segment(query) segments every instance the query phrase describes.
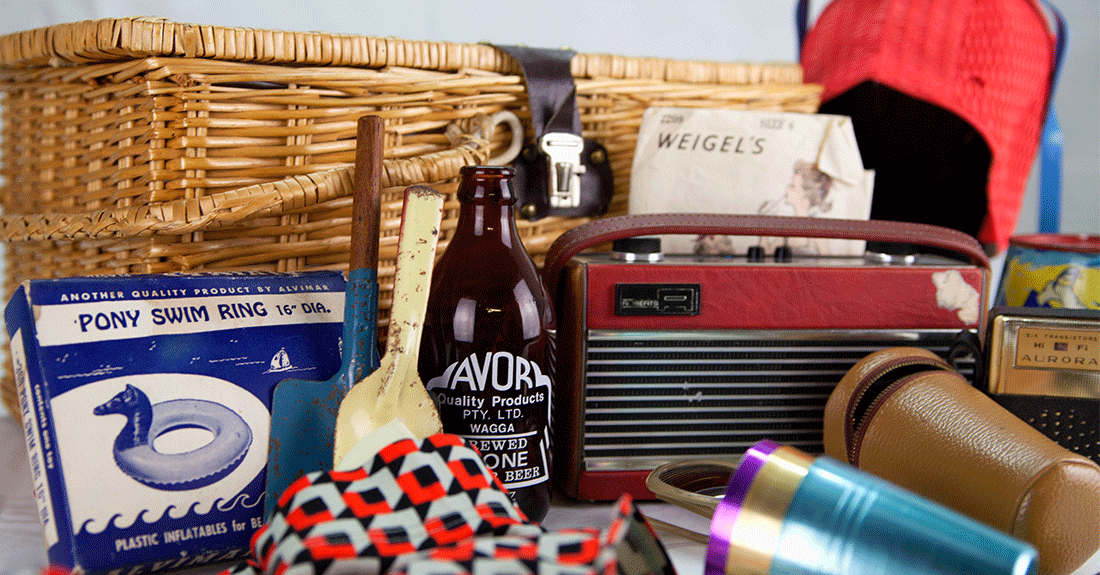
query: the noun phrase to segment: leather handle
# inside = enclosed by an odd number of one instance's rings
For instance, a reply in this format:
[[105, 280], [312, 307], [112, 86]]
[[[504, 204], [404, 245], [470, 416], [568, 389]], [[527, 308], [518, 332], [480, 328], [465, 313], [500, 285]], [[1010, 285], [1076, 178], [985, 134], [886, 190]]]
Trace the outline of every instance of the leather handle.
[[548, 288], [553, 288], [557, 277], [568, 260], [584, 249], [613, 240], [646, 235], [673, 234], [728, 235], [779, 237], [803, 237], [862, 240], [909, 244], [946, 249], [968, 257], [973, 264], [985, 268], [989, 268], [989, 259], [976, 239], [960, 231], [927, 224], [877, 220], [858, 220], [757, 215], [684, 213], [680, 214], [644, 214], [608, 217], [581, 225], [568, 231], [557, 239], [548, 250], [543, 270], [544, 281]]

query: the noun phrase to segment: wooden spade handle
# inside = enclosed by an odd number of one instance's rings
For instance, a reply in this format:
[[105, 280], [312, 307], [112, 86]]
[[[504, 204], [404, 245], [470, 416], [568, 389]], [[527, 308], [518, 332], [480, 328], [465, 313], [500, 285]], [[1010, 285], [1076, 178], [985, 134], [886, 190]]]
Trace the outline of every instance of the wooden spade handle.
[[354, 175], [353, 206], [349, 269], [377, 268], [379, 245], [378, 231], [380, 223], [381, 180], [384, 146], [383, 120], [377, 116], [365, 116], [358, 119], [356, 153]]

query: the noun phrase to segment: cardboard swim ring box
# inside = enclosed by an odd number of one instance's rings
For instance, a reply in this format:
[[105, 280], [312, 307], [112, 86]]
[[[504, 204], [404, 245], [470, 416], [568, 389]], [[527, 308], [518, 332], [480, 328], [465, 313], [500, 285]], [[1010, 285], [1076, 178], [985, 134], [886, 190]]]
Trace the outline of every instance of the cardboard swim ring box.
[[36, 500], [50, 563], [90, 573], [132, 574], [231, 560], [246, 554], [250, 537], [262, 523], [272, 387], [283, 379], [327, 380], [340, 369], [345, 280], [341, 271], [295, 273], [245, 273], [112, 276], [26, 281], [16, 290], [5, 315]]

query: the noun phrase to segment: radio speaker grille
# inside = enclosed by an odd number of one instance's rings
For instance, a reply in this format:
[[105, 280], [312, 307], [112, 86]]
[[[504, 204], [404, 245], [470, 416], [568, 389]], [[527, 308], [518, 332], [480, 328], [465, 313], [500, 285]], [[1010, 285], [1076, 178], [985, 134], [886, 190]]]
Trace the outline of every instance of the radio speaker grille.
[[[761, 438], [800, 448], [811, 454], [823, 453], [822, 424], [824, 406], [835, 385], [857, 361], [877, 350], [898, 346], [923, 347], [946, 358], [957, 331], [888, 332], [794, 331], [749, 332], [743, 331], [628, 332], [591, 330], [588, 334], [584, 400], [584, 462], [588, 470], [615, 469], [649, 469], [668, 461], [705, 457], [736, 458]], [[972, 374], [974, 358], [965, 358], [955, 366], [968, 377]]]

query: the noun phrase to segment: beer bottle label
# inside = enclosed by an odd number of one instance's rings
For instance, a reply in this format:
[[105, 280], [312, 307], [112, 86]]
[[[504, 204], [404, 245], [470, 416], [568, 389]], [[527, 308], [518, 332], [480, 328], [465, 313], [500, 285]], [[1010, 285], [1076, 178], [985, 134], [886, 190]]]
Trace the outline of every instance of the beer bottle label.
[[430, 379], [426, 385], [434, 400], [445, 430], [463, 437], [480, 451], [486, 465], [491, 468], [507, 489], [512, 490], [537, 484], [549, 480], [549, 429], [551, 402], [551, 381], [534, 362], [505, 351], [498, 351], [470, 355], [448, 366], [442, 375]]

